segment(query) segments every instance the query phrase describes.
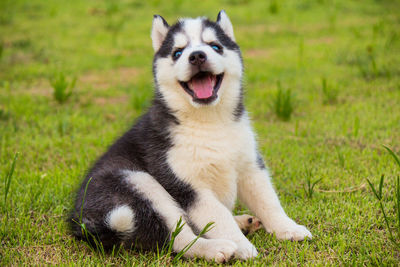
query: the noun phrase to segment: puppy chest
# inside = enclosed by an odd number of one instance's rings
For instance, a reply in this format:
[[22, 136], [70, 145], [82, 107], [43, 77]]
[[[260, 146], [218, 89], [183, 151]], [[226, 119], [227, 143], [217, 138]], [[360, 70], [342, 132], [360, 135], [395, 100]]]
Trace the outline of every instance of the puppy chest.
[[171, 167], [178, 177], [188, 182], [196, 187], [205, 187], [213, 190], [220, 198], [229, 199], [229, 202], [234, 201], [236, 194], [236, 180], [237, 176], [236, 167], [240, 154], [241, 140], [240, 135], [236, 132], [234, 128], [212, 127], [182, 127], [177, 129], [173, 133], [173, 146], [168, 153], [168, 161]]

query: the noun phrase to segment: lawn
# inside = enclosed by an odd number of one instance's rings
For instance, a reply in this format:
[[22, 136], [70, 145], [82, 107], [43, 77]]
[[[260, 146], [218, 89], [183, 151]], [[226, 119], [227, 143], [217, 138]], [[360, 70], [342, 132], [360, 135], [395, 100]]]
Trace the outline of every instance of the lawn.
[[[163, 265], [172, 263], [173, 258], [167, 255], [123, 250], [108, 254], [93, 251], [84, 243], [75, 240], [70, 236], [65, 220], [72, 205], [75, 191], [90, 164], [147, 109], [152, 97], [152, 53], [150, 31], [153, 14], [161, 14], [171, 23], [180, 17], [206, 16], [215, 19], [220, 9], [225, 9], [233, 22], [237, 41], [241, 47], [245, 66], [246, 105], [258, 135], [260, 149], [274, 176], [274, 183], [286, 212], [299, 223], [306, 225], [314, 235], [314, 239], [301, 242], [279, 241], [262, 230], [249, 237], [261, 254], [249, 262], [231, 261], [232, 265], [397, 265], [400, 261], [400, 220], [396, 207], [395, 184], [400, 168], [383, 144], [400, 155], [400, 2], [387, 0], [348, 1], [344, 0], [279, 0], [163, 1], [104, 1], [96, 0], [78, 1], [0, 0], [0, 7], [0, 240], [0, 265], [66, 264], [71, 265]], [[381, 175], [385, 175], [381, 201], [388, 219], [387, 223], [367, 180], [378, 186]], [[294, 106], [287, 117], [275, 109], [279, 94]], [[70, 86], [66, 94], [56, 97], [52, 85], [56, 82]], [[181, 265], [210, 265], [203, 260], [178, 260]], [[246, 213], [246, 207], [238, 204], [235, 213]], [[9, 175], [16, 152], [17, 156], [13, 176]], [[390, 241], [390, 231], [395, 239]]]

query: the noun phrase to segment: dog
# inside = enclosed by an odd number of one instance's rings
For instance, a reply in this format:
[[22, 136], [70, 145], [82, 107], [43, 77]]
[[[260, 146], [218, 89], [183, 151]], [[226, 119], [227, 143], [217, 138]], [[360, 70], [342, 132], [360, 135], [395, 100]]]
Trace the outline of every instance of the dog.
[[[270, 175], [257, 148], [256, 137], [243, 103], [243, 90], [242, 85], [243, 67], [240, 49], [236, 42], [231, 22], [225, 11], [220, 11], [215, 22], [203, 17], [182, 19], [171, 26], [159, 15], [154, 15], [151, 33], [152, 43], [155, 53], [153, 63], [155, 90], [152, 105], [144, 115], [138, 119], [132, 128], [116, 141], [88, 172], [77, 194], [75, 205], [70, 218], [71, 227], [76, 237], [91, 242], [100, 242], [105, 249], [120, 245], [142, 249], [160, 248], [168, 242], [180, 219], [182, 228], [173, 243], [173, 252], [179, 252], [186, 247], [208, 223], [214, 222], [212, 229], [199, 239], [183, 255], [188, 258], [200, 257], [220, 263], [228, 261], [233, 257], [244, 260], [258, 256], [257, 250], [244, 234], [264, 226], [267, 232], [275, 234], [278, 239], [301, 240], [312, 237], [311, 233], [303, 226], [296, 223], [286, 215], [272, 186]], [[234, 217], [232, 213], [237, 196], [257, 217], [246, 216]]]

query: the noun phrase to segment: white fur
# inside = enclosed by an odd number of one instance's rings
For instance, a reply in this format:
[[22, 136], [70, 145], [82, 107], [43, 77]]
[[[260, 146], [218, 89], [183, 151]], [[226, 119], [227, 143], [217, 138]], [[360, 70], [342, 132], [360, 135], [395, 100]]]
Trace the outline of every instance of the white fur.
[[120, 233], [127, 234], [128, 234], [134, 231], [134, 214], [132, 210], [129, 206], [126, 205], [122, 205], [117, 207], [110, 211], [107, 217], [106, 222], [109, 226], [112, 229]]
[[214, 29], [210, 28], [206, 28], [202, 33], [202, 40], [206, 43], [216, 42], [217, 40], [216, 35]]
[[217, 22], [222, 29], [228, 37], [229, 36], [234, 42], [235, 40], [232, 23], [231, 22], [229, 18], [224, 10], [223, 9], [220, 13], [220, 20]]
[[[181, 233], [177, 236], [173, 245], [174, 252], [180, 252], [187, 245], [197, 237], [185, 221], [185, 213], [168, 193], [153, 177], [146, 173], [137, 171], [135, 172], [127, 170], [124, 173], [126, 177], [126, 181], [134, 189], [144, 194], [151, 202], [153, 207], [164, 219], [171, 232], [175, 230], [178, 220], [182, 219], [184, 224]], [[218, 262], [223, 262], [228, 261], [237, 249], [236, 244], [231, 241], [224, 239], [214, 239], [210, 240], [202, 238], [199, 238], [195, 244], [185, 253], [185, 257], [203, 257], [209, 260], [214, 260]]]
[[153, 20], [152, 30], [151, 33], [152, 43], [154, 51], [159, 51], [157, 50], [161, 47], [162, 43], [166, 36], [168, 32], [168, 27], [165, 26], [161, 17], [159, 16], [155, 16]]
[[237, 181], [238, 172], [237, 168], [243, 159], [250, 160], [256, 158], [255, 151], [255, 142], [246, 116], [239, 122], [234, 121], [231, 114], [225, 114], [216, 112], [209, 120], [202, 120], [201, 116], [194, 116], [190, 119], [189, 114], [186, 116], [180, 116], [181, 124], [173, 128], [172, 135], [174, 146], [169, 150], [167, 160], [175, 173], [183, 180], [191, 184], [197, 189], [208, 189], [213, 191], [221, 202], [229, 209], [233, 208], [236, 199]]
[[174, 37], [174, 41], [175, 47], [180, 48], [185, 48], [188, 44], [189, 41], [186, 35], [182, 33], [177, 33]]

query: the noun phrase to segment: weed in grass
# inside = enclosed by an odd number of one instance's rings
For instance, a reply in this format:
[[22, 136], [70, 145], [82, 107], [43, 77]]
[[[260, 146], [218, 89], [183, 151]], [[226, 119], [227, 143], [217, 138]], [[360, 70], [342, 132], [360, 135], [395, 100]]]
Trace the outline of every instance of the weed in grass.
[[[176, 226], [174, 230], [171, 234], [171, 237], [168, 243], [163, 248], [159, 254], [158, 252], [159, 255], [168, 257], [172, 255], [173, 251], [173, 245], [175, 241], [176, 238], [182, 230], [185, 224], [182, 220], [182, 218], [181, 217], [178, 221]], [[177, 264], [178, 262], [183, 256], [195, 243], [199, 238], [203, 236], [209, 231], [212, 229], [213, 222], [211, 222], [206, 225], [196, 237], [194, 240], [193, 240], [188, 244], [179, 252], [175, 255], [173, 260], [172, 262], [173, 264]]]
[[278, 118], [284, 121], [289, 121], [293, 112], [295, 108], [295, 101], [294, 96], [291, 91], [290, 89], [283, 89], [279, 81], [277, 84], [277, 90], [274, 96], [273, 95], [271, 106], [273, 111]]
[[72, 94], [72, 90], [74, 89], [76, 82], [76, 77], [72, 78], [71, 81], [68, 81], [65, 76], [61, 71], [60, 73], [56, 74], [51, 80], [50, 78], [50, 83], [53, 88], [53, 95], [57, 102], [61, 103], [61, 104], [65, 102], [69, 99]]
[[5, 121], [9, 119], [10, 118], [10, 114], [7, 110], [0, 107], [0, 120]]
[[[400, 248], [400, 174], [397, 175], [395, 185], [395, 197], [394, 195], [395, 203], [395, 207], [394, 211], [397, 223], [397, 227], [395, 226], [391, 227], [387, 213], [385, 212], [384, 203], [383, 190], [384, 180], [384, 176], [382, 173], [377, 190], [372, 183], [368, 178], [367, 181], [372, 191], [374, 196], [375, 196], [379, 203], [379, 207], [383, 215], [384, 219], [389, 235], [389, 239], [396, 247]], [[400, 159], [389, 147], [385, 146], [384, 147], [394, 159], [400, 169]], [[398, 232], [396, 233], [393, 232]]]
[[325, 104], [333, 104], [337, 103], [338, 95], [339, 91], [337, 87], [330, 85], [329, 86], [327, 80], [324, 76], [322, 79], [322, 84], [323, 102]]
[[277, 14], [279, 11], [279, 5], [277, 0], [271, 0], [269, 4], [269, 12], [272, 14]]
[[339, 164], [343, 169], [345, 165], [345, 159], [343, 154], [340, 150], [338, 146], [334, 147], [336, 148], [337, 156]]
[[310, 180], [312, 179], [313, 173], [311, 169], [307, 169], [305, 174], [306, 178], [306, 181], [304, 185], [303, 183], [303, 187], [305, 195], [307, 198], [312, 199], [314, 192], [314, 187], [323, 179], [321, 178], [314, 181]]
[[375, 49], [372, 45], [368, 45], [366, 48], [366, 54], [363, 54], [357, 57], [356, 63], [361, 75], [362, 75], [365, 80], [370, 80], [375, 79], [379, 77], [383, 77], [390, 78], [391, 75], [390, 71], [383, 66], [378, 66], [377, 61], [377, 57]]

